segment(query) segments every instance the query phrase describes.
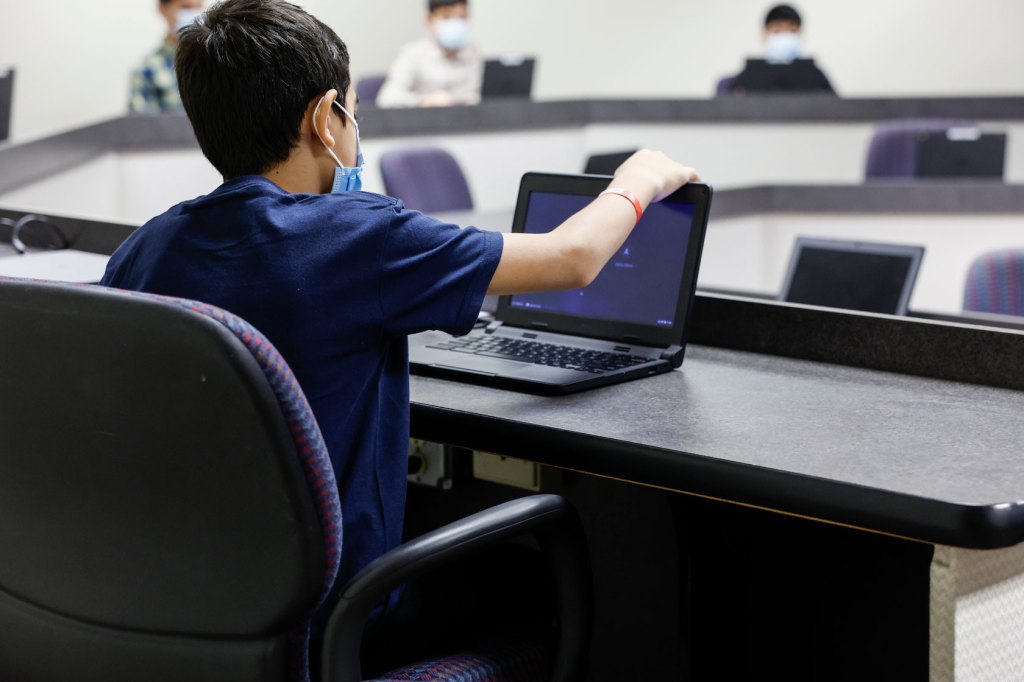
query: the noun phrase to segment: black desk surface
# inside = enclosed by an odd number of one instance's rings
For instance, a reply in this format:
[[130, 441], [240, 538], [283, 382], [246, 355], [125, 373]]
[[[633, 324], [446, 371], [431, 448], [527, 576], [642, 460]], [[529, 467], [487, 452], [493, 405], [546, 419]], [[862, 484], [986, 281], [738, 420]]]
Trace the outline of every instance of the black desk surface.
[[[744, 504], [929, 542], [977, 548], [1007, 547], [1024, 540], [1024, 471], [1019, 454], [1024, 445], [1024, 391], [858, 367], [857, 353], [891, 342], [906, 347], [911, 339], [898, 334], [952, 334], [948, 328], [901, 320], [864, 317], [864, 323], [890, 325], [876, 328], [871, 339], [859, 338], [843, 365], [691, 344], [681, 371], [565, 397], [548, 398], [421, 377], [411, 379], [413, 436], [518, 457], [573, 470]], [[807, 330], [834, 324], [823, 318], [802, 320]], [[999, 337], [1016, 345], [1023, 337], [1007, 334]], [[995, 350], [991, 337], [982, 344], [1006, 357], [1005, 348]], [[827, 313], [842, 325], [852, 318]], [[937, 362], [948, 365], [960, 350]], [[821, 345], [822, 339], [808, 338], [809, 346]], [[857, 333], [847, 328], [836, 328], [838, 334]], [[783, 313], [819, 315], [814, 310]], [[962, 334], [977, 333], [961, 326]]]

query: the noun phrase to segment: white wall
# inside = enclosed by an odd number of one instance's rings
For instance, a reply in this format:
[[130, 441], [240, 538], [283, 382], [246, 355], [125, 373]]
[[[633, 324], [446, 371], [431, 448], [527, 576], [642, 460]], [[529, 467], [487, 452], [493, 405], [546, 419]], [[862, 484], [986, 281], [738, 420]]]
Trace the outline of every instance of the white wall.
[[[630, 96], [707, 97], [717, 78], [740, 68], [743, 57], [759, 49], [761, 16], [771, 2], [744, 0], [636, 0], [625, 5], [618, 0], [471, 0], [477, 39], [486, 53], [527, 52], [540, 56], [535, 95], [543, 99]], [[921, 0], [860, 0], [854, 3], [831, 0], [800, 0], [797, 4], [804, 14], [806, 43], [844, 96], [1024, 94], [1024, 41], [1019, 38], [1024, 21], [1024, 3], [1019, 0], [979, 0], [969, 5]], [[126, 106], [128, 72], [158, 42], [163, 31], [154, 0], [0, 0], [0, 63], [18, 67], [13, 137], [21, 140], [120, 114]], [[350, 46], [355, 76], [385, 70], [397, 48], [421, 33], [425, 0], [299, 0], [302, 5], [333, 27]]]

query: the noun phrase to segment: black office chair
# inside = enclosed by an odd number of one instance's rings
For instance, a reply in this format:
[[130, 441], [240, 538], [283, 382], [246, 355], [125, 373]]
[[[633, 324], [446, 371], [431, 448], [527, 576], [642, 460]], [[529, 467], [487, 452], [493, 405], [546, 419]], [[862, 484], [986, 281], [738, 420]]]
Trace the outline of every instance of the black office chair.
[[612, 176], [622, 164], [634, 154], [636, 153], [637, 149], [626, 150], [609, 152], [597, 153], [589, 155], [585, 163], [583, 172], [587, 174]]
[[[310, 617], [331, 591], [344, 548], [337, 485], [317, 424], [290, 370], [268, 341], [240, 318], [202, 303], [95, 287], [0, 279], [0, 668], [0, 679], [33, 681], [229, 681], [309, 680]], [[510, 641], [433, 660], [428, 668], [456, 670], [449, 676], [416, 677], [419, 665], [378, 679], [536, 679], [581, 680], [589, 651], [590, 572], [578, 517], [561, 497], [540, 495], [498, 506], [411, 541], [373, 562], [341, 590], [324, 638], [321, 680], [345, 682], [360, 680], [359, 647], [368, 612], [397, 586], [416, 575], [523, 533], [535, 536], [554, 573], [561, 630], [557, 650], [537, 653], [537, 642]]]

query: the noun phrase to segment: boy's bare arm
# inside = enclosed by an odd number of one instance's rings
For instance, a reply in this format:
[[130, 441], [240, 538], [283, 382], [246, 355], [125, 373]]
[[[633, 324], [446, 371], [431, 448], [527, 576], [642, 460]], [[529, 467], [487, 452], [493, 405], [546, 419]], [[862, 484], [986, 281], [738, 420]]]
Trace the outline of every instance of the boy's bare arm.
[[[636, 223], [636, 212], [630, 201], [618, 195], [605, 195], [597, 199], [548, 234], [505, 234], [502, 257], [488, 289], [488, 294], [498, 295], [548, 290], [571, 289], [587, 286], [623, 244]], [[694, 169], [679, 165], [660, 152], [643, 150], [636, 153], [617, 170], [610, 186], [628, 189], [638, 198], [643, 207], [670, 194], [687, 182], [700, 180]]]

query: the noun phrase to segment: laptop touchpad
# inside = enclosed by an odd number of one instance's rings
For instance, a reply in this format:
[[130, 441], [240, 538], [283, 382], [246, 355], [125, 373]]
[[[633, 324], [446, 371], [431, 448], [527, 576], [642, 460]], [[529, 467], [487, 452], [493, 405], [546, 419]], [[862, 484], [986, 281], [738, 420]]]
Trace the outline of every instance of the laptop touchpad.
[[[532, 363], [520, 362], [496, 358], [466, 356], [459, 358], [459, 367], [456, 369], [464, 369], [486, 373], [492, 373], [496, 374], [501, 373], [512, 373], [533, 367]], [[443, 363], [433, 363], [439, 367], [443, 367], [448, 366]]]

